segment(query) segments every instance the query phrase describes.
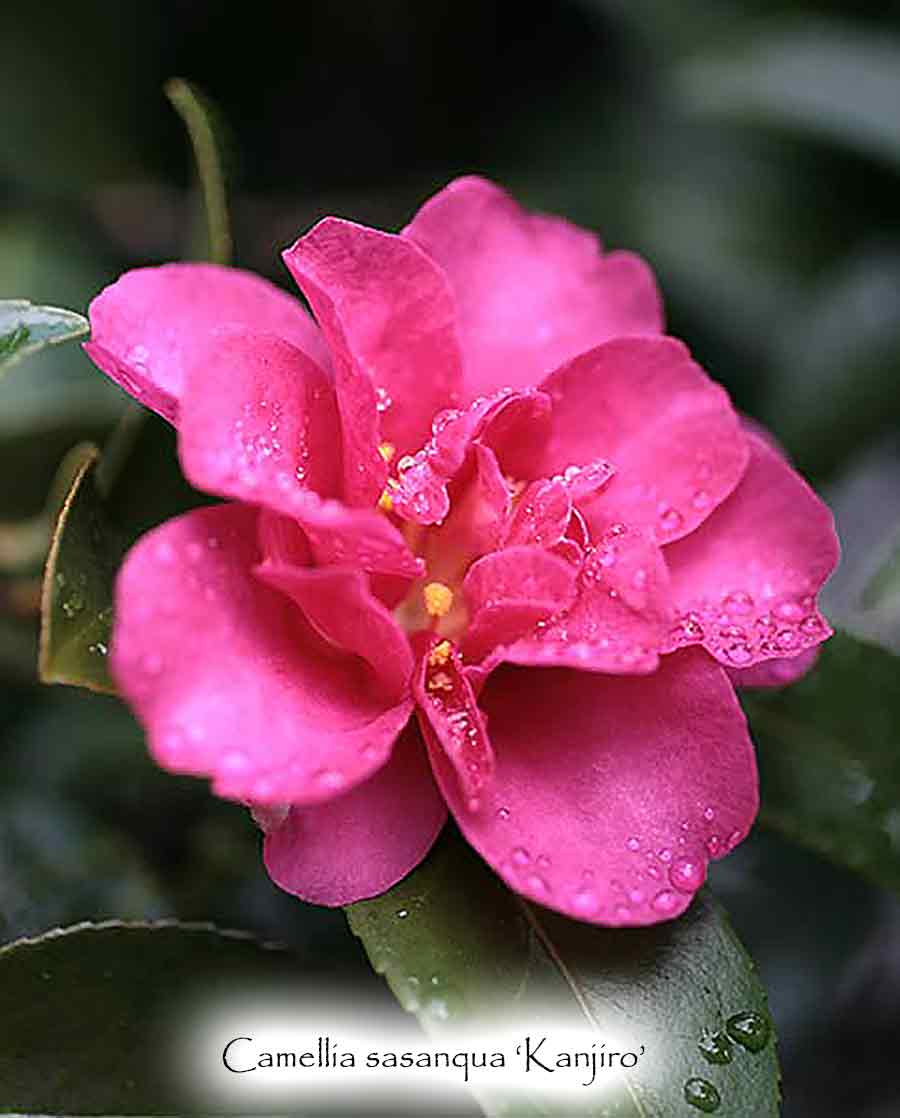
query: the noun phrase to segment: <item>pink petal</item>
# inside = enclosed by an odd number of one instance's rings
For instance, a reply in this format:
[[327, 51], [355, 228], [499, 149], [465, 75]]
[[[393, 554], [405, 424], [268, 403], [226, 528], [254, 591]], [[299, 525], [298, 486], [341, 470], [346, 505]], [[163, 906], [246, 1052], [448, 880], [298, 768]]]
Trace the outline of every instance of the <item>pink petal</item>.
[[432, 637], [426, 644], [414, 681], [413, 690], [417, 701], [420, 723], [455, 774], [455, 786], [462, 794], [462, 800], [468, 812], [477, 812], [481, 806], [480, 797], [492, 780], [495, 761], [483, 716], [479, 709], [472, 686], [463, 669], [462, 658], [456, 648], [448, 641]]
[[617, 525], [603, 536], [584, 558], [574, 602], [546, 622], [541, 622], [533, 635], [522, 639], [503, 652], [504, 660], [525, 665], [558, 665], [611, 673], [645, 673], [657, 669], [659, 649], [664, 645], [672, 623], [668, 573], [659, 548], [639, 532]]
[[342, 651], [355, 654], [368, 664], [389, 702], [399, 701], [409, 694], [413, 660], [408, 640], [387, 609], [369, 593], [366, 580], [361, 572], [337, 567], [305, 568], [268, 562], [256, 568], [257, 575], [263, 582], [288, 596], [302, 611], [309, 623], [321, 637]]
[[609, 925], [648, 925], [684, 912], [705, 877], [708, 859], [722, 857], [747, 834], [757, 811], [757, 779], [753, 750], [743, 715], [725, 672], [703, 653], [691, 650], [667, 658], [653, 676], [607, 677], [565, 670], [527, 671], [505, 668], [490, 677], [481, 695], [496, 756], [495, 774], [478, 813], [469, 812], [442, 752], [429, 745], [439, 785], [466, 838], [512, 888], [530, 899], [578, 919]]
[[647, 530], [662, 544], [690, 533], [735, 488], [747, 465], [747, 442], [726, 392], [707, 377], [682, 344], [670, 338], [632, 338], [615, 340], [582, 355], [552, 374], [541, 387], [553, 399], [553, 430], [541, 471], [550, 474], [603, 457], [614, 462], [616, 473], [584, 508], [589, 521], [604, 527], [617, 520]]
[[472, 447], [479, 444], [492, 455], [503, 474], [518, 473], [518, 467], [531, 466], [537, 448], [545, 441], [548, 429], [550, 403], [548, 398], [539, 392], [529, 391], [525, 393], [499, 393], [491, 397], [482, 397], [465, 409], [445, 409], [434, 418], [432, 436], [423, 448], [414, 455], [401, 458], [397, 464], [398, 478], [389, 482], [394, 511], [405, 519], [424, 525], [441, 524], [450, 510], [448, 487], [463, 466]]
[[737, 490], [694, 534], [664, 551], [672, 580], [672, 595], [681, 619], [672, 632], [669, 648], [701, 642], [714, 656], [729, 667], [745, 668], [761, 661], [796, 655], [828, 638], [832, 630], [816, 608], [815, 596], [838, 562], [839, 549], [831, 512], [775, 449], [757, 434], [747, 433], [752, 460]]
[[226, 505], [194, 511], [167, 523], [142, 538], [128, 555], [117, 579], [112, 664], [115, 680], [147, 731], [152, 754], [165, 769], [209, 776], [218, 795], [262, 803], [312, 803], [326, 800], [371, 776], [387, 759], [395, 739], [409, 717], [411, 702], [385, 691], [383, 682], [360, 657], [341, 652], [320, 637], [288, 598], [266, 586], [251, 573], [260, 560], [255, 509]]
[[357, 567], [368, 572], [416, 579], [423, 571], [423, 563], [413, 555], [403, 537], [385, 516], [371, 509], [349, 508], [336, 501], [323, 501], [311, 492], [296, 492], [284, 510], [300, 523], [307, 537], [315, 562], [319, 565], [339, 565]]
[[740, 688], [772, 688], [788, 686], [803, 677], [814, 667], [819, 655], [819, 647], [812, 647], [791, 658], [773, 659], [761, 662], [744, 669], [728, 668], [728, 674], [734, 686]]
[[349, 489], [356, 486], [361, 494], [374, 501], [383, 486], [384, 464], [376, 453], [381, 436], [394, 445], [401, 456], [423, 443], [428, 436], [432, 418], [439, 410], [457, 402], [461, 375], [453, 298], [443, 273], [414, 245], [399, 237], [335, 218], [325, 218], [283, 254], [287, 266], [309, 300], [333, 353], [345, 438], [350, 450], [347, 464]]
[[455, 181], [424, 205], [402, 235], [420, 245], [447, 273], [457, 301], [460, 333], [465, 362], [466, 390], [470, 398], [506, 386], [519, 388], [534, 384], [565, 361], [611, 337], [626, 334], [660, 333], [662, 326], [661, 300], [651, 272], [642, 259], [624, 251], [602, 256], [597, 237], [563, 220], [525, 212], [503, 190], [482, 179], [471, 177]]
[[468, 661], [480, 661], [498, 646], [510, 645], [534, 630], [537, 623], [562, 611], [571, 604], [575, 592], [576, 572], [566, 561], [538, 547], [516, 546], [486, 555], [471, 566], [464, 581], [463, 588], [470, 619], [461, 650]]
[[261, 278], [244, 271], [207, 264], [184, 263], [130, 270], [99, 294], [90, 304], [91, 340], [84, 347], [92, 360], [127, 392], [171, 422], [176, 422], [185, 370], [197, 343], [205, 343], [208, 332], [217, 327], [231, 324], [282, 337], [314, 361], [327, 365], [327, 352], [317, 328], [298, 300]]
[[430, 771], [423, 743], [414, 723], [399, 738], [389, 761], [365, 782], [327, 803], [310, 807], [292, 807], [283, 823], [267, 833], [264, 849], [265, 865], [275, 884], [313, 904], [340, 906], [383, 893], [411, 871], [425, 857], [446, 821], [447, 810]]
[[212, 331], [205, 341], [197, 344], [185, 371], [179, 421], [179, 452], [185, 474], [194, 485], [208, 492], [282, 508], [286, 491], [310, 488], [323, 496], [338, 496], [341, 484], [340, 426], [334, 389], [329, 376], [297, 348], [278, 338], [241, 328]]
[[523, 492], [506, 530], [504, 542], [506, 546], [533, 545], [550, 548], [559, 543], [566, 533], [572, 513], [572, 499], [568, 488], [561, 477], [531, 483]]

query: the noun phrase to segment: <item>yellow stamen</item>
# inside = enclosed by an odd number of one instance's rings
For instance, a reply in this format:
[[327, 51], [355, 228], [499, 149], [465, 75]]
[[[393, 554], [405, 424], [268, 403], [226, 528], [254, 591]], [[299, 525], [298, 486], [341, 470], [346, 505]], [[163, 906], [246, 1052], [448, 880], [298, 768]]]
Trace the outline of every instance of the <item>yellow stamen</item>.
[[423, 593], [425, 608], [428, 614], [435, 618], [442, 618], [449, 612], [452, 606], [454, 596], [452, 590], [442, 582], [430, 582], [424, 588]]
[[384, 442], [378, 446], [378, 450], [381, 456], [386, 462], [390, 462], [393, 458], [396, 452], [396, 447], [389, 442]]
[[444, 672], [438, 671], [428, 678], [427, 686], [427, 690], [433, 692], [437, 691], [450, 692], [453, 690], [453, 681], [451, 676]]
[[385, 512], [391, 512], [393, 508], [393, 499], [391, 494], [389, 488], [385, 488], [379, 498], [377, 503], [380, 509]]
[[430, 652], [428, 658], [428, 663], [430, 667], [441, 667], [446, 665], [450, 661], [452, 650], [452, 646], [450, 640], [441, 640]]

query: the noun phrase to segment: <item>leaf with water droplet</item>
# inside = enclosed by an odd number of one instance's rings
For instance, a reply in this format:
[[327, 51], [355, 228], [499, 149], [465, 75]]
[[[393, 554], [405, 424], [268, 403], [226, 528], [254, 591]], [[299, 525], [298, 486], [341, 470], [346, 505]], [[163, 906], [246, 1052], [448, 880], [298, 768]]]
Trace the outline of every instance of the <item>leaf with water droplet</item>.
[[114, 576], [124, 550], [124, 541], [106, 519], [96, 476], [99, 453], [95, 446], [85, 445], [74, 449], [62, 468], [71, 474], [72, 480], [56, 525], [45, 570], [42, 598], [40, 673], [43, 681], [79, 685], [95, 691], [113, 692], [115, 688], [109, 676], [107, 662], [112, 616], [112, 589]]
[[87, 320], [81, 315], [71, 311], [58, 308], [35, 305], [25, 300], [0, 300], [0, 375], [15, 363], [49, 345], [55, 345], [87, 335], [89, 327]]
[[817, 664], [803, 680], [781, 691], [746, 693], [743, 699], [758, 750], [761, 780], [761, 821], [794, 840], [884, 886], [900, 890], [900, 694], [900, 657], [840, 632], [824, 645]]
[[[600, 1070], [603, 1092], [578, 1094], [577, 1113], [582, 1118], [685, 1118], [685, 1084], [702, 1079], [716, 1093], [720, 1118], [776, 1118], [778, 1111], [778, 1070], [771, 1033], [759, 1054], [712, 1064], [697, 1047], [701, 1038], [724, 1029], [724, 1017], [751, 1012], [768, 1022], [765, 997], [748, 958], [719, 907], [704, 889], [681, 919], [648, 928], [607, 929], [571, 920], [527, 903], [507, 889], [452, 829], [448, 829], [423, 865], [383, 896], [348, 907], [349, 924], [364, 944], [375, 969], [385, 977], [401, 1004], [411, 1005], [426, 1031], [438, 1037], [461, 1027], [474, 1033], [494, 1021], [533, 1034], [549, 1026], [569, 1025], [600, 1044], [613, 1035], [619, 1047], [644, 1044], [647, 1054], [622, 1080]], [[480, 1090], [478, 1100], [487, 1114], [572, 1115], [571, 1104], [535, 1092], [513, 1098], [498, 1089]], [[440, 1005], [432, 1012], [420, 988], [410, 986], [410, 976], [433, 975], [439, 979]]]

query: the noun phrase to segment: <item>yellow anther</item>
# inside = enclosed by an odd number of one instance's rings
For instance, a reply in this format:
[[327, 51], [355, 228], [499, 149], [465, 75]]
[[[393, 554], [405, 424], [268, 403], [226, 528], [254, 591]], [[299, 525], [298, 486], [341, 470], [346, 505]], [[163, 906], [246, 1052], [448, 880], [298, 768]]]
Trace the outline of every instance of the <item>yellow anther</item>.
[[442, 640], [431, 649], [428, 658], [428, 663], [430, 667], [440, 667], [444, 666], [449, 662], [452, 652], [452, 646], [450, 640]]
[[450, 588], [441, 582], [431, 582], [424, 587], [423, 594], [426, 611], [431, 617], [442, 618], [451, 610], [454, 595]]
[[378, 507], [385, 512], [391, 512], [393, 508], [393, 499], [389, 488], [385, 488], [378, 499]]
[[396, 452], [396, 447], [389, 442], [384, 442], [378, 446], [378, 451], [385, 462], [390, 462], [393, 458]]
[[451, 676], [442, 671], [438, 671], [429, 677], [427, 684], [427, 690], [433, 692], [451, 692], [453, 689], [453, 680]]

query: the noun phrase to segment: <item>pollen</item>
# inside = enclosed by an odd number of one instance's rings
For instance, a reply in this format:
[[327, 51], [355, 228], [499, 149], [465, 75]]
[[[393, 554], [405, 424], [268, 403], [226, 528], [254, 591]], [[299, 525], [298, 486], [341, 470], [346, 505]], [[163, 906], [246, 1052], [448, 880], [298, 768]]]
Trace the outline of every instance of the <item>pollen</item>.
[[379, 453], [385, 462], [390, 462], [396, 454], [396, 448], [391, 442], [384, 442], [379, 445], [378, 449]]
[[423, 592], [424, 602], [427, 613], [434, 618], [441, 618], [447, 615], [452, 606], [454, 596], [452, 590], [442, 582], [432, 582], [425, 585]]
[[428, 656], [428, 663], [429, 667], [443, 667], [449, 662], [452, 652], [452, 646], [450, 641], [445, 639], [441, 641], [433, 647]]

